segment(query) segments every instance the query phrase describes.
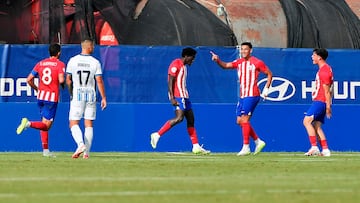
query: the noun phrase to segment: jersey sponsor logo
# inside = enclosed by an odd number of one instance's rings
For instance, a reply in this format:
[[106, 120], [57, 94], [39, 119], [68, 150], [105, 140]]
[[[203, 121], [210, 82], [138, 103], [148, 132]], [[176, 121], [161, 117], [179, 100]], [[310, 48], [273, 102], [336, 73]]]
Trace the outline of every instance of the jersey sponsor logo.
[[[266, 98], [266, 100], [275, 101], [282, 101], [290, 99], [295, 93], [296, 89], [294, 84], [290, 81], [284, 78], [278, 77], [273, 77], [271, 86], [269, 89], [268, 95]], [[264, 87], [267, 81], [267, 78], [264, 78], [258, 82], [258, 86], [260, 87]]]

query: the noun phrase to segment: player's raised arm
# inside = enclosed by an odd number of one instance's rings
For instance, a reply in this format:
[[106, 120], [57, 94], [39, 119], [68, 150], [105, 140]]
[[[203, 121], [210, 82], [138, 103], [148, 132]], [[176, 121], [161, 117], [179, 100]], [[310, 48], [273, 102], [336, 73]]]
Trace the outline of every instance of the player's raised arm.
[[210, 53], [212, 56], [212, 60], [216, 62], [221, 68], [226, 69], [232, 68], [232, 63], [226, 62], [221, 61], [218, 55], [216, 54], [212, 51], [210, 51]]

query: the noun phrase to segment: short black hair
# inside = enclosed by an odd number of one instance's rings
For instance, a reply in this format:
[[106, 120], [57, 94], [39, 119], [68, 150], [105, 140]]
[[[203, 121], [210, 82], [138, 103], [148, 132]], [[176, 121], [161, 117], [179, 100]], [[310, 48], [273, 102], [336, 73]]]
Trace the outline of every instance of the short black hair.
[[184, 48], [182, 51], [182, 57], [189, 56], [195, 56], [197, 52], [196, 51], [196, 50], [190, 47], [186, 47], [188, 48]]
[[313, 51], [314, 52], [318, 55], [324, 60], [326, 60], [328, 56], [328, 51], [324, 48], [317, 48], [313, 49]]
[[244, 42], [240, 44], [242, 45], [241, 46], [245, 45], [249, 47], [251, 50], [253, 46], [252, 46], [251, 42]]
[[61, 46], [59, 44], [55, 43], [53, 45], [52, 43], [49, 47], [49, 52], [50, 56], [56, 56], [61, 50]]

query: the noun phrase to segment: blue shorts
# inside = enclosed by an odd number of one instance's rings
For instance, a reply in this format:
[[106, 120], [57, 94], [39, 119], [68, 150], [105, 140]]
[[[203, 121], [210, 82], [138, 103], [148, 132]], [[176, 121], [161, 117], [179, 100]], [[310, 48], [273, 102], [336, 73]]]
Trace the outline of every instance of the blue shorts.
[[40, 114], [42, 118], [46, 118], [48, 120], [53, 120], [55, 118], [57, 107], [58, 102], [52, 102], [48, 101], [38, 100], [38, 103], [37, 103], [40, 110]]
[[306, 113], [304, 114], [307, 116], [313, 116], [313, 119], [316, 121], [320, 121], [318, 122], [324, 123], [326, 112], [326, 103], [319, 101], [313, 101], [312, 105], [310, 107]]
[[247, 115], [252, 115], [257, 105], [260, 100], [260, 96], [254, 96], [256, 97], [251, 97], [239, 98], [237, 105], [236, 111], [236, 115], [238, 116]]
[[179, 109], [183, 111], [191, 110], [192, 109], [192, 105], [190, 100], [187, 98], [179, 98], [177, 97], [175, 98], [176, 100], [179, 104], [179, 106], [177, 106], [176, 105], [175, 110], [179, 110]]

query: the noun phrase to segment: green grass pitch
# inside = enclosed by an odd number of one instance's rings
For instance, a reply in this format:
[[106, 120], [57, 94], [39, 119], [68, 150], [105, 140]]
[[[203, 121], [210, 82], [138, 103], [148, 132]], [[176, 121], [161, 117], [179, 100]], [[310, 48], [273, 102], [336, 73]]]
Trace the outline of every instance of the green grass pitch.
[[56, 158], [43, 158], [40, 153], [28, 153], [10, 152], [0, 154], [0, 202], [13, 203], [25, 202], [30, 203], [71, 203], [76, 202], [123, 203], [127, 202], [136, 203], [175, 203], [179, 202], [194, 203], [228, 202], [271, 203], [303, 203], [320, 202], [331, 203], [335, 202], [344, 203], [360, 202], [360, 153], [353, 153], [343, 152], [333, 153], [331, 157], [306, 157], [301, 153], [262, 153], [255, 156], [237, 157], [235, 153], [215, 153], [208, 155], [194, 155], [190, 153], [130, 153], [114, 152], [92, 153], [90, 159], [72, 159], [70, 152], [58, 152]]

